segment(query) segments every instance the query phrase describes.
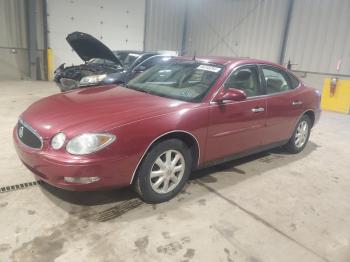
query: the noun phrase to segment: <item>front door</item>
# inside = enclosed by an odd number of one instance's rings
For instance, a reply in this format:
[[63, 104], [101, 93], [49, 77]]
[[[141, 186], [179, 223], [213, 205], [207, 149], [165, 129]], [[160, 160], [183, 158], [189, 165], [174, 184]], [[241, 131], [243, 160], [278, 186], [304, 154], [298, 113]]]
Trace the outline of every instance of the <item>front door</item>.
[[257, 67], [254, 65], [248, 65], [236, 69], [229, 77], [222, 88], [233, 88], [242, 90], [247, 94], [247, 99], [238, 102], [232, 101], [220, 103], [212, 103], [209, 111], [210, 123], [208, 129], [206, 155], [206, 161], [210, 161], [226, 157], [253, 149], [260, 146], [263, 141], [263, 130], [265, 126], [266, 110], [266, 98], [262, 96], [261, 83]]

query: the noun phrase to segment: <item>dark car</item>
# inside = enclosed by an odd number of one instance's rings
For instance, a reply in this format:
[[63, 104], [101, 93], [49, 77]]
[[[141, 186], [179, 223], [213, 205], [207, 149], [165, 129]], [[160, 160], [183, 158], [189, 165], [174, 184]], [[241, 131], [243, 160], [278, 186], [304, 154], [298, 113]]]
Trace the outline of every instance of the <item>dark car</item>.
[[307, 144], [312, 127], [317, 123], [320, 115], [320, 92], [307, 86], [291, 72], [279, 65], [264, 61], [250, 59], [201, 57], [194, 60], [190, 58], [177, 58], [165, 64], [159, 64], [136, 77], [124, 86], [108, 86], [85, 89], [54, 95], [35, 102], [21, 115], [13, 133], [17, 153], [22, 161], [39, 179], [58, 187], [73, 190], [92, 190], [133, 185], [144, 201], [155, 203], [167, 201], [181, 190], [193, 170], [283, 145], [292, 153], [300, 153]]
[[[136, 59], [134, 59], [135, 53], [130, 53], [126, 58], [123, 71], [114, 73], [108, 74], [100, 84], [119, 84], [128, 83], [128, 81], [132, 79], [139, 74], [143, 72], [157, 64], [161, 64], [167, 62], [174, 57], [169, 55], [164, 54], [144, 53], [140, 54]], [[80, 85], [86, 85], [86, 84], [83, 78], [80, 82]], [[131, 64], [130, 61], [134, 61]]]
[[131, 64], [145, 52], [133, 50], [116, 50], [118, 51], [113, 51], [114, 55], [122, 62], [125, 67], [125, 65], [129, 65]]
[[67, 36], [66, 40], [73, 49], [85, 63], [80, 65], [65, 67], [65, 64], [60, 65], [55, 71], [54, 80], [57, 84], [62, 92], [79, 88], [84, 87], [107, 84], [118, 84], [125, 83], [131, 79], [136, 75], [157, 64], [169, 60], [171, 56], [154, 52], [147, 52], [127, 50], [112, 51], [99, 40], [88, 34], [80, 32], [73, 32]]

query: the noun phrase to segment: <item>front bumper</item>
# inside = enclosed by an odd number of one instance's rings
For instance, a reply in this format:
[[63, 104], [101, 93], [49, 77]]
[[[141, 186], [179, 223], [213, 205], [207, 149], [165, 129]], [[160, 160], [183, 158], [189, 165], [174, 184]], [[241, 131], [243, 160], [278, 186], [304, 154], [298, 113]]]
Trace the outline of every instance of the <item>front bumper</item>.
[[[103, 158], [79, 159], [73, 156], [63, 156], [59, 154], [53, 154], [48, 152], [47, 147], [48, 142], [44, 142], [44, 148], [39, 150], [30, 148], [25, 145], [18, 139], [15, 126], [13, 134], [15, 148], [20, 159], [26, 167], [36, 175], [40, 179], [56, 187], [69, 190], [78, 191], [87, 191], [111, 188], [118, 188], [130, 185], [133, 169], [128, 159]], [[64, 179], [64, 177], [97, 177], [101, 180], [89, 184], [71, 183], [67, 183]]]

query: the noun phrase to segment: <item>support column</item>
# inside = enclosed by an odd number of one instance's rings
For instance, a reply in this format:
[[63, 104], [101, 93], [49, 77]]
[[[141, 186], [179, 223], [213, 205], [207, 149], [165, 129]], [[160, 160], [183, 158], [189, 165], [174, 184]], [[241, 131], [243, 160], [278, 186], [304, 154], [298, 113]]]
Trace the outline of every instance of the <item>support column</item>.
[[183, 56], [187, 53], [186, 42], [187, 32], [188, 20], [188, 16], [189, 2], [191, 1], [185, 1], [185, 9], [184, 20], [182, 36], [181, 54]]
[[37, 51], [38, 47], [37, 40], [37, 31], [36, 27], [37, 23], [36, 13], [37, 5], [36, 0], [28, 0], [26, 1], [27, 9], [27, 25], [28, 31], [27, 29], [28, 37], [28, 50], [29, 66], [29, 70], [30, 76], [32, 80], [36, 80], [38, 79], [40, 74], [40, 69], [39, 71], [39, 75], [38, 73], [39, 65], [40, 61], [38, 61]]
[[285, 17], [284, 29], [282, 33], [282, 40], [280, 52], [279, 57], [279, 61], [277, 62], [282, 65], [284, 61], [288, 37], [290, 25], [291, 18], [294, 2], [294, 0], [288, 0], [287, 6], [286, 19]]

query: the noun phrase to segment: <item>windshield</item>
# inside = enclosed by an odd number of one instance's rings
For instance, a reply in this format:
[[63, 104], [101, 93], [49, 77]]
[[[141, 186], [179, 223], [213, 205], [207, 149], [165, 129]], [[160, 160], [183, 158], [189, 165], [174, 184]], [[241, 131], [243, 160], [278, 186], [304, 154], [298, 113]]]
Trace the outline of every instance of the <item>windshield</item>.
[[123, 65], [127, 67], [131, 65], [141, 54], [136, 52], [126, 51], [113, 51], [114, 55], [121, 61]]
[[221, 73], [223, 66], [221, 65], [202, 63], [197, 61], [174, 61], [169, 63], [157, 65], [146, 71], [130, 81], [127, 87], [140, 91], [150, 93], [156, 95], [177, 99], [185, 101], [197, 102], [201, 100], [214, 83]]
[[130, 52], [124, 51], [113, 51], [113, 53], [124, 65], [124, 61], [126, 57], [127, 57]]
[[140, 54], [137, 54], [132, 53], [128, 54], [123, 62], [126, 67], [128, 67], [134, 63], [139, 56], [140, 58]]
[[116, 66], [120, 67], [120, 65], [115, 63], [115, 62], [105, 59], [99, 58], [94, 58], [92, 59], [91, 59], [86, 63], [91, 64], [98, 64], [112, 66]]

